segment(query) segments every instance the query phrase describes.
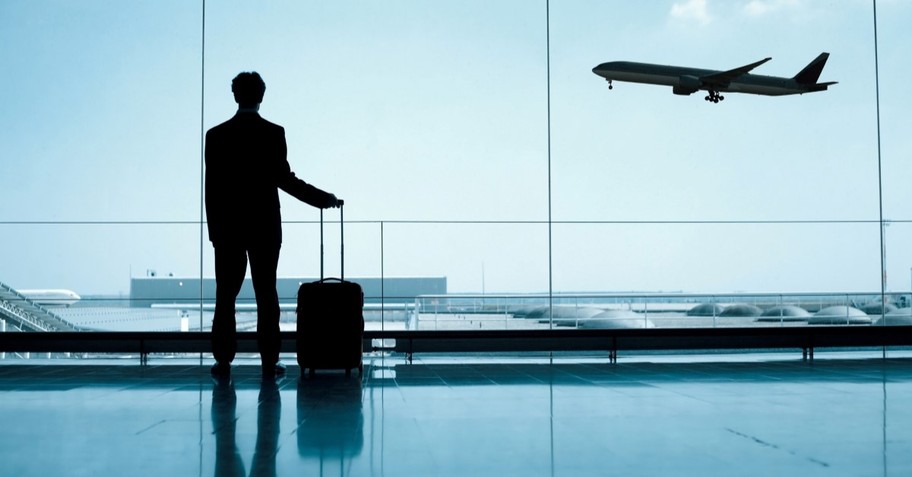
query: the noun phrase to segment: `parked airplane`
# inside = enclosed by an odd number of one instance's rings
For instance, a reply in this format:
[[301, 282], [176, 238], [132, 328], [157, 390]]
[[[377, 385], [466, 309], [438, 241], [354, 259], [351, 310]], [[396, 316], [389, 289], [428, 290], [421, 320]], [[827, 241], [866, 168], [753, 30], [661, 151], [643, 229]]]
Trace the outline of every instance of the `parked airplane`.
[[81, 297], [73, 291], [64, 289], [34, 289], [32, 290], [16, 290], [23, 296], [29, 300], [39, 305], [46, 306], [69, 306], [79, 301]]
[[699, 90], [704, 90], [709, 93], [704, 100], [716, 103], [724, 99], [720, 92], [734, 92], [773, 96], [800, 94], [825, 90], [836, 82], [816, 83], [830, 54], [825, 51], [792, 78], [757, 75], [748, 73], [753, 69], [769, 61], [770, 57], [741, 67], [725, 71], [712, 70], [621, 61], [603, 63], [592, 69], [593, 73], [606, 79], [609, 83], [609, 89], [613, 88], [612, 81], [619, 81], [671, 86], [675, 95], [689, 95]]

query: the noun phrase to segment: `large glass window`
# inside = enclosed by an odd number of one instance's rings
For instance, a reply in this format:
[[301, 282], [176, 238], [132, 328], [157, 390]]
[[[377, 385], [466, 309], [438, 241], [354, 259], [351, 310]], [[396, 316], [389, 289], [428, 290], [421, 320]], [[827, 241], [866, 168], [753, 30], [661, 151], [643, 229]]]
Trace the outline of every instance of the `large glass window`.
[[[556, 276], [576, 276], [574, 289], [725, 291], [879, 290], [877, 155], [870, 5], [843, 5], [838, 10], [813, 2], [680, 2], [632, 6], [629, 2], [552, 2], [552, 129], [555, 220], [623, 222], [616, 225], [576, 225], [554, 238]], [[718, 105], [704, 101], [705, 91], [675, 97], [671, 87], [614, 81], [613, 88], [588, 70], [607, 61], [633, 61], [718, 70], [732, 69], [769, 57], [774, 59], [751, 72], [755, 74], [792, 77], [823, 51], [832, 54], [819, 80], [840, 82], [828, 91], [798, 96], [771, 97], [729, 93]], [[862, 221], [851, 226], [840, 221]]]
[[0, 139], [3, 171], [0, 175], [0, 210], [2, 262], [0, 281], [16, 289], [71, 289], [87, 299], [128, 295], [131, 274], [142, 274], [144, 270], [163, 266], [191, 276], [199, 273], [199, 226], [201, 186], [200, 147], [201, 4], [176, 1], [129, 5], [114, 1], [15, 2], [0, 4], [0, 60], [4, 65], [5, 105], [0, 112]]
[[[666, 0], [661, 2], [591, 1], [296, 2], [160, 2], [128, 5], [104, 0], [66, 2], [44, 1], [0, 4], [0, 50], [7, 100], [0, 113], [3, 172], [0, 176], [0, 282], [16, 290], [68, 289], [83, 297], [74, 307], [94, 307], [101, 313], [130, 306], [133, 278], [195, 283], [196, 311], [165, 308], [205, 330], [211, 315], [198, 305], [207, 303], [215, 268], [202, 211], [203, 133], [236, 113], [229, 82], [240, 71], [259, 71], [268, 86], [260, 114], [285, 128], [291, 167], [299, 177], [346, 200], [346, 278], [388, 280], [389, 287], [370, 287], [382, 303], [394, 298], [444, 309], [503, 315], [589, 297], [607, 308], [606, 294], [629, 293], [628, 309], [652, 292], [700, 296], [817, 293], [852, 294], [857, 303], [876, 300], [880, 290], [907, 294], [912, 280], [909, 203], [909, 95], [905, 93], [908, 4], [888, 1], [877, 5], [877, 43], [872, 3]], [[672, 87], [614, 81], [611, 87], [591, 69], [607, 61], [631, 61], [723, 71], [773, 57], [751, 73], [791, 78], [823, 51], [831, 55], [819, 81], [838, 81], [825, 92], [777, 97], [730, 93], [719, 103], [705, 102], [706, 91], [674, 96]], [[279, 277], [306, 279], [319, 275], [318, 211], [283, 194], [285, 233]], [[326, 275], [338, 275], [338, 215], [326, 212]], [[420, 300], [401, 290], [394, 280], [445, 277], [447, 290], [415, 288]], [[188, 299], [162, 295], [163, 305]]]

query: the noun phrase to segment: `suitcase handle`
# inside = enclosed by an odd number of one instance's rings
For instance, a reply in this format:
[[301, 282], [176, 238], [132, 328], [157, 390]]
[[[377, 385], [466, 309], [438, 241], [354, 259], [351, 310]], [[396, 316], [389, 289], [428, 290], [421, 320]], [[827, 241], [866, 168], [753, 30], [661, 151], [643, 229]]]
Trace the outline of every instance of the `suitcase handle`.
[[[339, 199], [337, 203], [340, 210], [340, 272], [341, 277], [339, 281], [344, 281], [344, 214], [343, 212], [344, 200]], [[324, 240], [323, 225], [324, 221], [322, 208], [320, 208], [320, 281], [324, 281]]]

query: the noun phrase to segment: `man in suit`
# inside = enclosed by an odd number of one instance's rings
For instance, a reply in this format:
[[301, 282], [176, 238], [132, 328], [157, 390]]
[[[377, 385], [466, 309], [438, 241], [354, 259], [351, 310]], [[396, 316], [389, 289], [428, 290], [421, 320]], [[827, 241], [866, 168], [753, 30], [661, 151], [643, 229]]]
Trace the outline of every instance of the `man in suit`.
[[239, 108], [233, 118], [207, 131], [205, 147], [205, 199], [209, 236], [214, 248], [216, 283], [216, 303], [212, 329], [213, 354], [216, 362], [212, 369], [214, 375], [227, 376], [236, 353], [236, 335], [235, 302], [244, 280], [249, 260], [257, 307], [257, 337], [264, 378], [284, 373], [284, 366], [278, 362], [280, 347], [279, 315], [280, 311], [276, 285], [276, 277], [282, 234], [278, 188], [283, 190], [297, 199], [318, 208], [338, 207], [339, 202], [334, 195], [319, 189], [296, 177], [287, 160], [287, 148], [283, 128], [262, 118], [258, 112], [265, 90], [265, 84], [257, 72], [242, 72], [232, 82], [232, 91]]

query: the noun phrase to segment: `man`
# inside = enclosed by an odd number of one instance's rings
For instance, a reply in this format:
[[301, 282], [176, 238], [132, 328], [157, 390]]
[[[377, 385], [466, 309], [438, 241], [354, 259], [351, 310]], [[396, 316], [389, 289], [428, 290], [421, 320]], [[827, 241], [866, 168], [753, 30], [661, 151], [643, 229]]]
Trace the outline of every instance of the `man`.
[[339, 202], [335, 196], [308, 184], [294, 175], [287, 160], [287, 148], [283, 128], [262, 118], [258, 113], [265, 91], [265, 84], [257, 72], [242, 72], [232, 82], [232, 91], [239, 108], [233, 118], [207, 131], [205, 149], [205, 199], [209, 236], [214, 248], [216, 283], [216, 304], [212, 328], [213, 353], [216, 363], [212, 369], [213, 374], [224, 377], [230, 374], [230, 364], [236, 355], [236, 335], [235, 302], [244, 280], [249, 259], [257, 307], [257, 337], [264, 378], [284, 373], [284, 365], [278, 362], [280, 347], [279, 304], [276, 286], [276, 274], [282, 238], [280, 207], [278, 188], [283, 190], [299, 200], [318, 208], [337, 207]]

